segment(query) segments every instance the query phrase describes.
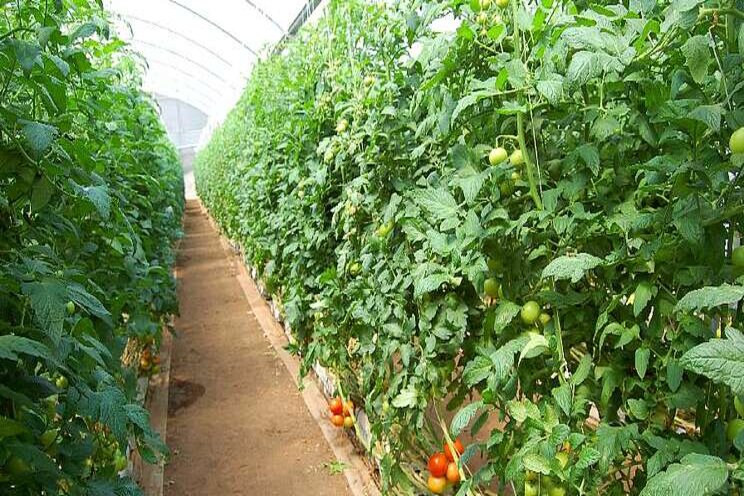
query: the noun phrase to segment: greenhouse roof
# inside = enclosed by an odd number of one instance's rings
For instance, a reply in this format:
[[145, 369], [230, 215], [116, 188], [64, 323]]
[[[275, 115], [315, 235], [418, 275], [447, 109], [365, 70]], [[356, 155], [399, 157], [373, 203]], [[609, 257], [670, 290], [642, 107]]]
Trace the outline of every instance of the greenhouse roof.
[[320, 0], [223, 0], [207, 2], [203, 0], [105, 0], [105, 6], [117, 16], [118, 34], [144, 56], [148, 67], [144, 83], [148, 91], [185, 102], [204, 112], [212, 120], [220, 121], [238, 99], [251, 69], [259, 57], [267, 53], [267, 49], [298, 28], [319, 4]]

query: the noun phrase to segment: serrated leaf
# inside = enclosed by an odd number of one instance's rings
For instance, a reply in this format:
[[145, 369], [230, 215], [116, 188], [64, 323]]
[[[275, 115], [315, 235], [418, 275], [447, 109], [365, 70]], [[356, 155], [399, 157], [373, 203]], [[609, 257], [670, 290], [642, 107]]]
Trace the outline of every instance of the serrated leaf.
[[717, 383], [727, 384], [735, 394], [744, 394], [744, 341], [727, 339], [714, 339], [707, 342], [697, 345], [682, 356], [680, 363], [685, 369], [707, 377]]
[[409, 385], [401, 391], [392, 401], [393, 406], [397, 408], [406, 408], [415, 406], [417, 402], [417, 392], [415, 386]]
[[53, 142], [57, 134], [57, 128], [50, 125], [38, 122], [23, 120], [19, 120], [26, 140], [32, 150], [37, 154], [41, 154], [49, 148]]
[[548, 79], [542, 79], [537, 82], [536, 86], [537, 90], [549, 103], [554, 104], [560, 101], [563, 95], [563, 80], [561, 76], [557, 74], [551, 74]]
[[32, 211], [37, 212], [47, 205], [51, 198], [52, 197], [53, 187], [52, 183], [44, 177], [40, 177], [34, 184], [31, 197], [31, 207]]
[[450, 423], [450, 429], [451, 435], [455, 437], [459, 436], [462, 431], [471, 421], [475, 416], [479, 409], [483, 407], [483, 401], [479, 400], [469, 404], [459, 410]]
[[436, 273], [424, 277], [414, 282], [414, 296], [418, 297], [424, 294], [436, 291], [440, 288], [443, 283], [448, 282], [451, 278], [448, 274]]
[[570, 380], [574, 386], [578, 386], [584, 382], [591, 372], [592, 364], [591, 355], [585, 354], [581, 359], [575, 371], [572, 375]]
[[494, 320], [494, 332], [499, 333], [508, 325], [509, 325], [514, 318], [520, 311], [520, 307], [516, 304], [507, 300], [502, 300], [498, 305], [495, 311]]
[[557, 280], [566, 279], [570, 279], [572, 283], [576, 283], [583, 277], [586, 272], [599, 266], [603, 263], [602, 259], [598, 258], [586, 253], [581, 253], [571, 256], [566, 255], [557, 258], [552, 261], [543, 269], [542, 278], [552, 277]]
[[21, 287], [24, 294], [29, 298], [34, 315], [34, 319], [39, 326], [52, 340], [55, 345], [58, 344], [62, 333], [62, 327], [65, 315], [65, 307], [67, 300], [67, 293], [66, 288], [56, 281], [50, 280], [40, 282], [23, 283]]
[[27, 355], [51, 360], [51, 354], [49, 348], [42, 343], [25, 337], [12, 335], [4, 335], [0, 337], [0, 359], [5, 359], [14, 361], [19, 359], [19, 355]]
[[472, 387], [486, 379], [491, 375], [493, 367], [492, 361], [489, 358], [481, 356], [477, 356], [466, 364], [463, 371], [463, 381], [470, 387]]
[[642, 379], [644, 378], [646, 373], [651, 353], [650, 349], [644, 347], [636, 349], [634, 359], [636, 371], [639, 377]]
[[557, 387], [552, 389], [552, 395], [556, 403], [567, 416], [571, 414], [572, 400], [572, 393], [570, 385], [565, 383]]
[[712, 60], [709, 47], [709, 41], [707, 36], [701, 35], [697, 35], [689, 38], [681, 47], [681, 51], [685, 58], [687, 66], [694, 81], [699, 84], [702, 83], [707, 73], [709, 65]]
[[715, 105], [705, 105], [699, 106], [691, 111], [689, 114], [689, 118], [696, 120], [703, 123], [710, 129], [715, 132], [720, 131], [721, 120], [723, 113], [723, 108], [717, 104]]
[[714, 308], [723, 305], [733, 305], [744, 298], [744, 286], [739, 286], [724, 284], [720, 286], [709, 286], [699, 289], [691, 291], [684, 296], [675, 306], [675, 312], [684, 311], [699, 311], [708, 308]]
[[93, 315], [105, 320], [109, 320], [111, 316], [109, 312], [98, 299], [89, 293], [87, 291], [82, 285], [75, 283], [70, 283], [67, 288], [67, 292], [70, 299], [75, 303]]
[[671, 391], [676, 392], [680, 385], [682, 381], [683, 369], [679, 362], [675, 359], [671, 359], [667, 362], [666, 373], [666, 379]]
[[100, 185], [102, 186], [89, 186], [81, 188], [83, 193], [94, 206], [103, 219], [107, 219], [110, 216], [111, 200], [106, 186]]
[[600, 452], [594, 448], [588, 447], [584, 447], [579, 454], [578, 460], [574, 465], [575, 469], [580, 471], [585, 469], [595, 464], [600, 460], [601, 456]]
[[466, 201], [471, 202], [475, 199], [485, 183], [485, 174], [475, 170], [472, 166], [468, 165], [458, 172], [456, 183], [460, 188]]
[[12, 39], [10, 43], [15, 53], [17, 61], [25, 72], [30, 72], [33, 68], [35, 64], [41, 62], [41, 47], [37, 44], [22, 40]]
[[671, 494], [678, 496], [704, 496], [718, 491], [728, 480], [728, 470], [724, 461], [719, 458], [707, 455], [697, 454], [691, 454], [683, 457], [680, 463], [670, 465], [667, 470], [652, 477], [641, 492], [641, 496], [667, 496]]
[[459, 207], [455, 199], [450, 192], [442, 189], [429, 188], [418, 192], [415, 196], [416, 201], [436, 218], [442, 220], [450, 219], [459, 215]]
[[655, 286], [648, 282], [644, 281], [639, 284], [636, 289], [633, 305], [633, 312], [636, 317], [644, 310], [653, 297], [657, 294], [658, 290]]
[[551, 473], [550, 462], [548, 459], [537, 453], [527, 453], [523, 458], [523, 464], [526, 469], [536, 473], [540, 473], [544, 475], [548, 475]]

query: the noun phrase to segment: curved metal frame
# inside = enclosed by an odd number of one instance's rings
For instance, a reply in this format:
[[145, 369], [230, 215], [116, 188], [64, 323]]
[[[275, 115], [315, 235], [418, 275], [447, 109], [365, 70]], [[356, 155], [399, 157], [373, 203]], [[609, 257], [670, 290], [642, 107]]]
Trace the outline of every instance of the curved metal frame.
[[135, 44], [141, 44], [160, 50], [167, 52], [207, 72], [217, 79], [234, 90], [236, 88], [232, 85], [220, 75], [214, 72], [209, 68], [178, 52], [162, 46], [145, 41], [135, 37], [129, 42]]

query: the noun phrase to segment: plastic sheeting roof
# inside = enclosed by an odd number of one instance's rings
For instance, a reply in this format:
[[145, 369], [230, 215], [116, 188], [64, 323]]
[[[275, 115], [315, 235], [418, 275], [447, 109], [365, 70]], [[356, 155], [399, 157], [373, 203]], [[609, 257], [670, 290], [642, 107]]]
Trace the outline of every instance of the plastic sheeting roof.
[[315, 0], [105, 0], [105, 7], [119, 17], [118, 34], [146, 59], [148, 67], [144, 82], [146, 90], [188, 103], [207, 114], [212, 121], [221, 121], [240, 96], [247, 77], [258, 58], [266, 53], [265, 47], [281, 40], [302, 16], [311, 11], [319, 2]]

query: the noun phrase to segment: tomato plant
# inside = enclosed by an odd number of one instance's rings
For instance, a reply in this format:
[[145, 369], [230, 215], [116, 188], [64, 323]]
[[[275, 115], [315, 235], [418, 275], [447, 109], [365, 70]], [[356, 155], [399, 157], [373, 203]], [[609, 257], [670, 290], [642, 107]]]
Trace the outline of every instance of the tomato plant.
[[[306, 373], [316, 362], [332, 370], [368, 417], [384, 490], [423, 488], [421, 451], [437, 450], [443, 431], [474, 438], [463, 454], [462, 495], [486, 490], [524, 494], [669, 494], [669, 487], [687, 496], [742, 491], [742, 453], [726, 439], [726, 426], [735, 416], [734, 397], [743, 394], [742, 337], [744, 287], [737, 248], [744, 223], [743, 156], [737, 130], [744, 126], [744, 62], [741, 6], [732, 1], [690, 0], [576, 2], [568, 0], [414, 0], [374, 3], [351, 0], [331, 2], [326, 17], [255, 67], [243, 97], [195, 163], [197, 189], [219, 225], [244, 248], [246, 259], [281, 302]], [[566, 442], [572, 449], [565, 467], [558, 453]], [[355, 262], [364, 268], [354, 278], [347, 271]], [[396, 226], [381, 237], [380, 225]]]
[[157, 343], [170, 315], [176, 312], [175, 283], [169, 268], [174, 262], [173, 244], [179, 235], [183, 200], [181, 171], [176, 152], [168, 140], [152, 99], [141, 90], [139, 64], [110, 29], [106, 14], [94, 0], [64, 0], [45, 2], [23, 0], [0, 3], [0, 225], [0, 494], [37, 495], [140, 494], [133, 480], [118, 476], [127, 445], [153, 463], [167, 451], [149, 425], [148, 414], [136, 401], [137, 364], [123, 365], [123, 353], [129, 344], [151, 337]]

